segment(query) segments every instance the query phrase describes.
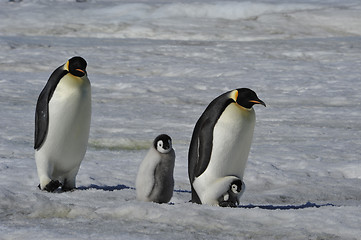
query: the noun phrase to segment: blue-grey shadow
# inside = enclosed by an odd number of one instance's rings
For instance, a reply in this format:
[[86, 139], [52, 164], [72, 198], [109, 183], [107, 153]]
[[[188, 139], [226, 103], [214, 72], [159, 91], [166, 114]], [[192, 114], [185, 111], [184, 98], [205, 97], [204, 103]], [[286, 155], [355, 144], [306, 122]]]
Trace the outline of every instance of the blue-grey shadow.
[[174, 192], [181, 193], [190, 193], [191, 195], [191, 191], [189, 190], [187, 190], [175, 189]]
[[238, 208], [242, 208], [249, 209], [257, 208], [269, 210], [294, 210], [310, 208], [318, 208], [328, 206], [337, 206], [335, 205], [330, 203], [322, 204], [318, 204], [310, 202], [307, 202], [307, 203], [299, 205], [284, 205], [286, 206], [280, 205], [255, 205], [251, 204], [247, 205], [239, 205]]
[[88, 186], [81, 186], [76, 189], [81, 190], [88, 190], [93, 189], [107, 191], [115, 191], [127, 189], [135, 190], [135, 188], [131, 187], [121, 184], [119, 184], [115, 186], [109, 186], [105, 185], [101, 186], [93, 184], [92, 184]]

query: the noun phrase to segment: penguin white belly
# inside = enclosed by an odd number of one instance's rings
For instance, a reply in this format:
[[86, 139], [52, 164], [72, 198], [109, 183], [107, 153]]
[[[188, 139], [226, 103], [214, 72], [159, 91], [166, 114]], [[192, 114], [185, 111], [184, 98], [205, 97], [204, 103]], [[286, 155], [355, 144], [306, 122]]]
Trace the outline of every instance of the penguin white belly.
[[219, 189], [211, 188], [210, 185], [215, 184], [220, 186], [224, 184], [216, 184], [217, 181], [227, 176], [236, 176], [242, 180], [247, 161], [252, 141], [255, 123], [255, 114], [253, 109], [248, 110], [241, 107], [234, 103], [231, 103], [223, 112], [217, 122], [213, 130], [213, 144], [212, 151], [209, 163], [205, 171], [198, 177], [194, 181], [193, 185], [203, 203], [207, 200], [204, 199], [206, 195], [211, 196], [212, 194], [206, 192], [209, 188], [212, 191], [220, 191]]
[[137, 199], [143, 201], [150, 201], [149, 199], [149, 195], [151, 192], [153, 188], [155, 180], [154, 174], [154, 170], [161, 160], [159, 156], [159, 154], [154, 148], [150, 148], [146, 156], [142, 162], [139, 168], [136, 180], [136, 189]]
[[91, 96], [90, 83], [87, 77], [78, 78], [68, 74], [59, 82], [49, 103], [49, 122], [47, 135], [42, 147], [36, 151], [37, 164], [44, 165], [50, 170], [49, 175], [56, 178], [76, 168], [77, 172], [86, 150], [89, 134], [91, 114]]

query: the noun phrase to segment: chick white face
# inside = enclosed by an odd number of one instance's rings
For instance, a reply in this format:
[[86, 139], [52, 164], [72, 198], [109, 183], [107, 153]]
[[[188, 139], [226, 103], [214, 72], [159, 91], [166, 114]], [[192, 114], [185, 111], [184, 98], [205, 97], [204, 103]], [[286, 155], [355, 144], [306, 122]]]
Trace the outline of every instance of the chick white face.
[[234, 181], [233, 181], [230, 187], [230, 190], [235, 194], [239, 194], [242, 190], [243, 186], [244, 188], [242, 181], [240, 180], [236, 180]]
[[238, 194], [239, 193], [241, 189], [235, 184], [232, 184], [231, 189], [233, 193]]
[[159, 136], [155, 139], [155, 146], [154, 146], [157, 150], [159, 152], [164, 154], [170, 152], [172, 149], [172, 143], [171, 138], [167, 135], [164, 134]]

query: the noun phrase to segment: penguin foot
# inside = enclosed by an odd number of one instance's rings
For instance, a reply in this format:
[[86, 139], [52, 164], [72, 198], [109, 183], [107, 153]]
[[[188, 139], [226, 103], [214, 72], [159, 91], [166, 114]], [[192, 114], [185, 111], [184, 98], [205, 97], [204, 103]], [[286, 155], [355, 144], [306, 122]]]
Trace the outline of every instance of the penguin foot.
[[[75, 183], [70, 182], [66, 177], [64, 180], [64, 182], [62, 186], [62, 191], [65, 192], [74, 191], [75, 189]], [[74, 180], [73, 182], [75, 182]]]
[[67, 192], [73, 191], [76, 189], [74, 188], [63, 186], [62, 189], [62, 191]]
[[193, 190], [193, 186], [192, 185], [191, 194], [191, 198], [190, 202], [198, 204], [202, 204], [202, 203], [198, 195], [194, 189]]
[[220, 203], [219, 201], [219, 206], [222, 207], [228, 207], [235, 208], [237, 207], [236, 203], [229, 201], [221, 201]]
[[[57, 189], [62, 185], [58, 180], [54, 181], [55, 180], [51, 180], [45, 187], [43, 190], [50, 192], [54, 192]], [[40, 188], [40, 185], [39, 186]]]
[[189, 200], [190, 203], [198, 204], [201, 205], [203, 203], [193, 200]]

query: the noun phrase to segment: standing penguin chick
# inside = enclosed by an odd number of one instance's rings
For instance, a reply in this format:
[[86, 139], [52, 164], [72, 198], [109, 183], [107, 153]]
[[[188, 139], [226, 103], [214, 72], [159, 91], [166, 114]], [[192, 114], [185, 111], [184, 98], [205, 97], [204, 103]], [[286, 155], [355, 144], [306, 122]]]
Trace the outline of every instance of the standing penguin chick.
[[190, 145], [188, 159], [188, 171], [192, 192], [192, 202], [200, 204], [218, 205], [218, 200], [220, 196], [228, 190], [230, 181], [234, 178], [242, 180], [251, 145], [255, 123], [255, 113], [252, 107], [255, 104], [261, 104], [266, 106], [264, 102], [258, 98], [255, 92], [247, 88], [240, 88], [225, 93], [216, 98], [210, 103], [197, 122], [194, 129]]
[[75, 189], [76, 176], [86, 151], [89, 135], [91, 115], [91, 87], [86, 70], [87, 63], [82, 57], [73, 57], [53, 72], [44, 88], [40, 94], [37, 102], [35, 116], [35, 138], [34, 145], [36, 162], [38, 175], [40, 182], [39, 189], [52, 192], [61, 186], [64, 191]]
[[168, 135], [163, 134], [156, 137], [152, 145], [144, 159], [140, 165], [136, 180], [136, 189], [137, 199], [143, 201], [152, 201], [158, 203], [165, 203], [169, 202], [173, 195], [174, 183], [173, 173], [175, 161], [175, 152], [172, 146], [172, 140]]

